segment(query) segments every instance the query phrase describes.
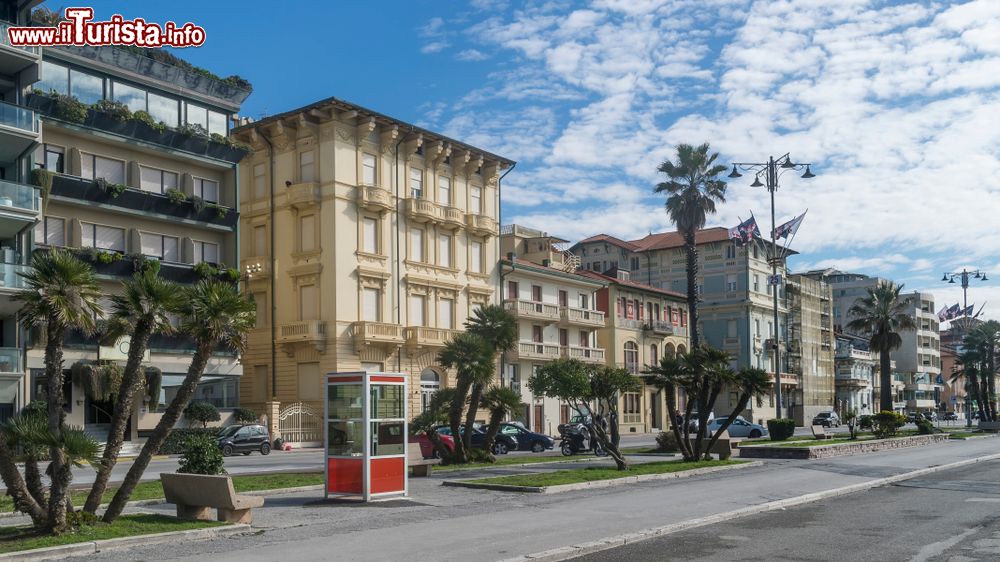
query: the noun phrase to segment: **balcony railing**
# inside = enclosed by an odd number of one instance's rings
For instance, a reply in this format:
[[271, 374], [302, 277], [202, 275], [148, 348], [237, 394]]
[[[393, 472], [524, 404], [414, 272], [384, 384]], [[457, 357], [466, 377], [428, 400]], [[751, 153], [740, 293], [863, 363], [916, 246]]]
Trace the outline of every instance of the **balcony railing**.
[[652, 321], [648, 321], [644, 324], [644, 328], [657, 334], [672, 335], [674, 331], [673, 327], [670, 323], [657, 320]]
[[23, 373], [21, 366], [21, 351], [19, 348], [7, 347], [0, 347], [0, 373]]
[[20, 290], [25, 288], [25, 282], [22, 274], [28, 273], [32, 269], [30, 266], [21, 264], [0, 263], [0, 289], [9, 289]]
[[508, 300], [503, 302], [506, 309], [517, 317], [558, 321], [560, 318], [560, 311], [558, 306], [553, 304], [523, 300]]
[[369, 210], [380, 211], [384, 211], [391, 210], [393, 206], [392, 194], [388, 191], [374, 186], [358, 186], [358, 205]]
[[460, 209], [447, 206], [440, 206], [438, 208], [442, 222], [440, 226], [451, 229], [457, 229], [463, 227], [465, 224], [465, 215]]
[[326, 335], [326, 323], [318, 320], [303, 321], [280, 325], [279, 341], [283, 343], [293, 341], [308, 341], [318, 339], [325, 339]]
[[10, 22], [4, 21], [0, 21], [0, 44], [6, 48], [17, 49], [36, 55], [40, 55], [41, 51], [39, 46], [15, 46], [10, 43], [8, 34], [8, 30], [13, 24]]
[[517, 347], [518, 357], [522, 359], [536, 359], [549, 360], [558, 358], [560, 355], [560, 349], [558, 345], [538, 342], [531, 342], [519, 341]]
[[5, 207], [13, 207], [30, 211], [38, 211], [40, 208], [40, 191], [38, 187], [21, 184], [5, 180], [0, 180], [0, 208]]
[[354, 322], [354, 335], [356, 348], [361, 349], [370, 344], [383, 344], [398, 345], [404, 343], [403, 332], [402, 326], [395, 324], [367, 321]]
[[288, 205], [299, 210], [312, 207], [320, 204], [321, 200], [321, 195], [319, 191], [319, 186], [313, 181], [291, 185], [286, 192]]
[[415, 348], [428, 346], [435, 347], [443, 347], [447, 342], [457, 331], [446, 329], [423, 327], [407, 327], [402, 331], [408, 347]]
[[603, 312], [595, 310], [567, 307], [561, 307], [561, 317], [563, 321], [572, 324], [600, 327], [604, 327], [605, 316]]
[[411, 219], [417, 222], [433, 222], [439, 220], [438, 208], [436, 204], [425, 199], [411, 198], [406, 198], [406, 212]]
[[637, 413], [627, 413], [622, 415], [622, 423], [627, 425], [638, 424], [642, 423], [642, 415]]
[[473, 213], [466, 214], [466, 223], [469, 230], [478, 235], [487, 236], [497, 235], [497, 222], [492, 218], [484, 215]]
[[563, 348], [563, 357], [571, 359], [575, 359], [586, 362], [597, 363], [604, 363], [605, 359], [605, 350], [602, 348], [595, 348], [575, 346], [568, 346]]
[[0, 125], [17, 129], [31, 133], [37, 134], [39, 131], [39, 122], [37, 113], [28, 108], [4, 102], [0, 102]]
[[617, 318], [617, 326], [623, 328], [630, 329], [639, 330], [643, 328], [643, 322], [635, 319]]

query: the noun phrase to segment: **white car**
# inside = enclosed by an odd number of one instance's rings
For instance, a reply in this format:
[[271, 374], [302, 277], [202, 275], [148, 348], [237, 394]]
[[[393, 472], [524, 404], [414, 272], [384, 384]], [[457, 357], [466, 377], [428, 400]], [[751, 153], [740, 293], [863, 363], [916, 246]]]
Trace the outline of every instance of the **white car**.
[[[758, 438], [768, 435], [767, 429], [761, 425], [753, 423], [745, 419], [739, 415], [727, 429], [728, 432], [731, 437], [741, 437]], [[708, 424], [707, 428], [710, 434], [713, 434], [721, 428], [727, 418], [717, 418]]]

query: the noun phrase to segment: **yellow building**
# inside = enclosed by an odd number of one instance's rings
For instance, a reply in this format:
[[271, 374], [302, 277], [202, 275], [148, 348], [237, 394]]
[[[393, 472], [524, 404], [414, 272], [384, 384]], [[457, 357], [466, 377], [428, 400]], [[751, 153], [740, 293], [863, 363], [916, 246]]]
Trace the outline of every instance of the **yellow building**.
[[254, 154], [240, 164], [241, 264], [251, 276], [247, 286], [258, 304], [258, 327], [249, 335], [240, 403], [267, 413], [272, 430], [291, 441], [315, 441], [324, 373], [360, 369], [410, 372], [410, 416], [420, 412], [424, 401], [436, 388], [450, 384], [449, 374], [438, 365], [437, 354], [454, 330], [459, 329], [474, 308], [494, 301], [497, 284], [497, 222], [501, 173], [514, 162], [460, 142], [343, 101], [332, 98], [239, 127], [232, 134], [254, 147]]

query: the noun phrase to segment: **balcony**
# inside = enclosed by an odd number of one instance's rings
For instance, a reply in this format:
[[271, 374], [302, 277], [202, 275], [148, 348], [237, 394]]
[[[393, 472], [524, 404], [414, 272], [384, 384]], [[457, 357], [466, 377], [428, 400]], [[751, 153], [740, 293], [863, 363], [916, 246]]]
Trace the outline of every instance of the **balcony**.
[[403, 336], [407, 346], [411, 350], [429, 347], [442, 347], [458, 332], [454, 330], [423, 327], [408, 327], [403, 329]]
[[616, 318], [616, 325], [620, 328], [636, 330], [641, 330], [644, 326], [643, 322], [634, 319], [620, 318]]
[[379, 212], [383, 212], [392, 210], [394, 205], [392, 195], [389, 191], [373, 186], [358, 186], [357, 203], [359, 207], [369, 210]]
[[312, 345], [321, 353], [325, 352], [326, 344], [326, 322], [319, 320], [308, 320], [279, 325], [279, 332], [276, 343], [280, 344], [288, 355], [294, 355], [295, 348], [299, 345]]
[[497, 233], [497, 222], [492, 218], [487, 216], [469, 212], [466, 216], [466, 224], [468, 229], [472, 234], [480, 236], [495, 236]]
[[440, 213], [441, 223], [441, 227], [452, 230], [456, 230], [465, 226], [465, 215], [461, 210], [453, 207], [443, 206], [437, 208]]
[[36, 221], [40, 208], [40, 190], [36, 187], [17, 183], [5, 180], [0, 180], [0, 238], [12, 238], [25, 227]]
[[354, 332], [355, 348], [359, 351], [370, 345], [375, 345], [391, 347], [395, 347], [404, 343], [403, 330], [400, 325], [368, 321], [360, 321], [354, 323]]
[[406, 199], [405, 210], [406, 214], [409, 219], [419, 223], [435, 222], [439, 220], [438, 208], [436, 204], [425, 199], [419, 199], [410, 197]]
[[303, 210], [320, 205], [322, 199], [318, 184], [314, 182], [297, 183], [289, 186], [286, 192], [287, 200], [288, 205], [297, 210]]
[[39, 121], [38, 116], [35, 112], [28, 108], [0, 101], [0, 162], [12, 162], [33, 144], [39, 140]]
[[[14, 24], [4, 21], [0, 21], [0, 74], [12, 76], [34, 65], [39, 65], [41, 58], [41, 49], [36, 46], [14, 46], [9, 43], [8, 28]], [[38, 78], [37, 70], [34, 77]], [[33, 82], [33, 79], [26, 82]]]
[[525, 341], [520, 341], [516, 344], [512, 359], [543, 360], [552, 360], [560, 357], [560, 347], [555, 344]]
[[0, 347], [0, 373], [12, 373], [23, 374], [23, 371], [21, 363], [21, 357], [22, 349], [11, 347]]
[[576, 359], [584, 362], [602, 364], [605, 362], [605, 350], [601, 348], [595, 348], [576, 346], [567, 346], [562, 348], [562, 357], [570, 359]]
[[835, 378], [835, 383], [837, 387], [858, 388], [867, 388], [872, 386], [871, 379], [863, 376], [852, 374], [842, 374], [838, 373]]
[[504, 305], [505, 309], [517, 318], [523, 319], [544, 320], [542, 321], [556, 322], [560, 320], [560, 310], [557, 305], [545, 303], [523, 300], [505, 300]]
[[645, 323], [643, 327], [645, 330], [650, 331], [655, 334], [667, 336], [675, 334], [673, 327], [670, 323], [656, 320], [657, 321], [650, 321]]
[[567, 307], [561, 307], [561, 318], [562, 322], [573, 325], [602, 328], [605, 323], [605, 316], [603, 312], [595, 310]]

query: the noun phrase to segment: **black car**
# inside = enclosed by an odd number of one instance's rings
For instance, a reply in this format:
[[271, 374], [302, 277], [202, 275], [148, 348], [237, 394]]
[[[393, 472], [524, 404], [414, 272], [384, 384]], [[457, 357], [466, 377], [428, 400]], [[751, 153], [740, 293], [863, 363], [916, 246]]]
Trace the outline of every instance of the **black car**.
[[218, 444], [224, 456], [230, 456], [237, 452], [246, 455], [258, 450], [262, 455], [269, 455], [271, 448], [267, 428], [258, 424], [228, 426], [220, 431], [217, 437]]
[[538, 453], [548, 449], [554, 449], [555, 440], [546, 435], [530, 431], [521, 424], [508, 422], [500, 424], [499, 434], [515, 437], [518, 450], [528, 450]]
[[[518, 450], [518, 441], [515, 437], [498, 432], [494, 444], [492, 453], [497, 454], [506, 454], [510, 451], [514, 450]], [[473, 448], [483, 449], [485, 445], [486, 432], [481, 429], [474, 427], [471, 442]], [[439, 426], [435, 429], [438, 434], [445, 435], [451, 435], [451, 430], [449, 426]], [[464, 424], [460, 430], [464, 432]]]
[[959, 418], [957, 413], [952, 411], [951, 411], [944, 413], [943, 419], [946, 421], [957, 421]]

